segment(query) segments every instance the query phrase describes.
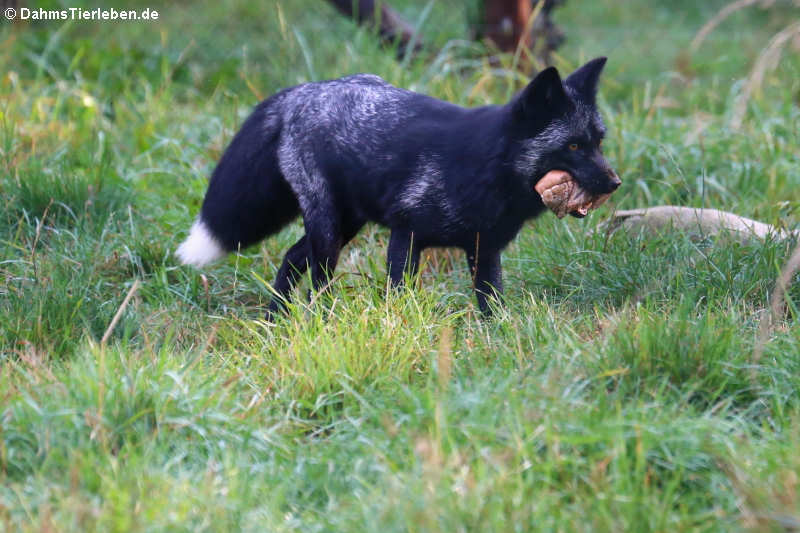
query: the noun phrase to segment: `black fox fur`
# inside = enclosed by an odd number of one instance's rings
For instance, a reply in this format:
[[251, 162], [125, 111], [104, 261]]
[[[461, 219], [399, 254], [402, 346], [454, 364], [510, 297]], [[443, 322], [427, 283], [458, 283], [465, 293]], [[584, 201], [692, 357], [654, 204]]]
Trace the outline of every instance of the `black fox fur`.
[[309, 83], [283, 90], [258, 105], [231, 142], [214, 171], [199, 216], [189, 236], [176, 253], [185, 263], [202, 265], [231, 251], [256, 243], [302, 214], [306, 234], [287, 251], [273, 286], [280, 296], [270, 303], [270, 312], [281, 308], [299, 277], [310, 267], [314, 288], [322, 288], [336, 266], [340, 251], [369, 220], [391, 228], [387, 269], [392, 285], [402, 283], [404, 272], [416, 272], [421, 249], [428, 247], [459, 247], [465, 251], [481, 311], [489, 312], [488, 297], [498, 297], [502, 290], [501, 252], [526, 222], [546, 209], [533, 186], [551, 169], [568, 171], [589, 193], [611, 193], [621, 182], [602, 155], [600, 145], [606, 130], [595, 104], [598, 79], [606, 60], [600, 57], [584, 65], [563, 81], [554, 67], [542, 71], [509, 104], [468, 109], [393, 86], [374, 75], [361, 74], [330, 81]]

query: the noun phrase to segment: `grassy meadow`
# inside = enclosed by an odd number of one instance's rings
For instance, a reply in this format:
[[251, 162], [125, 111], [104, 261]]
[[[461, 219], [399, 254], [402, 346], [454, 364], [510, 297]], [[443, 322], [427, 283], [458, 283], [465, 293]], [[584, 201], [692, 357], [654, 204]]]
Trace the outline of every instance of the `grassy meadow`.
[[608, 205], [581, 220], [543, 216], [527, 224], [504, 255], [507, 302], [491, 321], [479, 317], [461, 251], [427, 251], [419, 276], [405, 292], [386, 291], [386, 229], [369, 226], [345, 249], [331, 289], [298, 302], [273, 325], [261, 319], [282, 254], [303, 232], [299, 222], [265, 242], [201, 271], [178, 265], [173, 253], [197, 213], [214, 164], [253, 105], [281, 87], [358, 72], [374, 72], [394, 84], [469, 106], [505, 102], [527, 79], [511, 68], [513, 57], [489, 66], [484, 46], [468, 39], [475, 2], [396, 0], [392, 3], [423, 32], [427, 51], [403, 61], [319, 0], [232, 1], [113, 5], [159, 9], [158, 22], [0, 22], [0, 531], [442, 531], [779, 531], [800, 529], [800, 283], [789, 289], [785, 309], [762, 346], [757, 337], [776, 278], [796, 243], [773, 239], [748, 243], [671, 233], [651, 235], [594, 231], [614, 210], [663, 204], [714, 207], [795, 230], [800, 224], [800, 48], [791, 42], [748, 101], [740, 129], [730, 127], [752, 68], [775, 34], [800, 17], [800, 7], [787, 2], [744, 10], [725, 20], [694, 53], [688, 44], [726, 1], [568, 0], [555, 16], [569, 38], [554, 60], [564, 72], [597, 55], [610, 56], [599, 98], [609, 131], [604, 150], [624, 181]]

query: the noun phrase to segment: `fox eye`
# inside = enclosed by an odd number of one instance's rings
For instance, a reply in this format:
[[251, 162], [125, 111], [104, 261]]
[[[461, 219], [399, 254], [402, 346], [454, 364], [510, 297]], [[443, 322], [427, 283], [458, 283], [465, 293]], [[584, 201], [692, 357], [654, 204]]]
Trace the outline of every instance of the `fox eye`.
[[573, 151], [576, 151], [578, 149], [578, 145], [575, 143], [573, 143], [569, 145], [569, 149]]

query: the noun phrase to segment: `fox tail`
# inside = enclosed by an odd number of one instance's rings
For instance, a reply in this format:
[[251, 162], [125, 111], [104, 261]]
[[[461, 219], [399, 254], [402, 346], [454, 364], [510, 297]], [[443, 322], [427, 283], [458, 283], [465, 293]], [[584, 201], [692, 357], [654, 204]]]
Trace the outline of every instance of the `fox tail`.
[[181, 263], [202, 266], [223, 257], [232, 251], [247, 247], [280, 230], [299, 214], [298, 201], [281, 172], [278, 159], [278, 149], [282, 125], [279, 109], [279, 93], [259, 105], [245, 122], [224, 153], [213, 173], [205, 196], [200, 214], [190, 229], [189, 235], [175, 252]]

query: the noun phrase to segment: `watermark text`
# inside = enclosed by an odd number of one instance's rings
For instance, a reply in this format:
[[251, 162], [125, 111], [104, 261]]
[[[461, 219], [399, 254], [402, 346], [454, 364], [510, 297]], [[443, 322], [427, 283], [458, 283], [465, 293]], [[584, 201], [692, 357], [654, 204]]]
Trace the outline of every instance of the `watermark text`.
[[150, 8], [135, 10], [128, 10], [112, 8], [94, 8], [90, 9], [75, 7], [60, 9], [51, 9], [20, 7], [8, 7], [2, 12], [7, 20], [56, 21], [155, 21], [159, 19], [159, 14], [157, 10]]

